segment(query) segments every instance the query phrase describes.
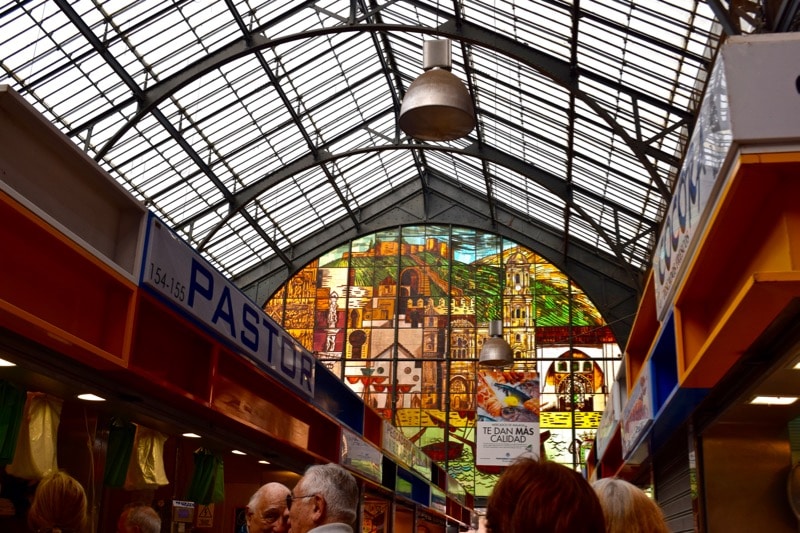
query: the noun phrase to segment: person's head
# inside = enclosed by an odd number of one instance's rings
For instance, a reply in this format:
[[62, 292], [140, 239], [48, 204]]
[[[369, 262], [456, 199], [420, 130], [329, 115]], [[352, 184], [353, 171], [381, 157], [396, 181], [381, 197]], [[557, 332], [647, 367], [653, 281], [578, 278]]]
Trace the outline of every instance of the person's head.
[[285, 514], [287, 497], [290, 493], [290, 489], [281, 483], [273, 482], [261, 486], [251, 497], [247, 505], [246, 516], [247, 529], [249, 533], [284, 533], [288, 532], [287, 518]]
[[159, 533], [161, 530], [161, 519], [157, 512], [150, 506], [142, 503], [134, 503], [125, 506], [119, 517], [117, 524], [117, 533]]
[[660, 508], [643, 490], [631, 483], [617, 478], [604, 478], [594, 482], [592, 486], [598, 495], [605, 516], [607, 533], [668, 533], [669, 531]]
[[356, 518], [359, 501], [359, 490], [355, 478], [341, 466], [335, 464], [311, 465], [293, 489], [287, 511], [291, 533], [305, 533], [317, 526], [332, 523], [343, 523], [353, 526]]
[[35, 491], [28, 515], [28, 523], [32, 531], [72, 533], [82, 533], [87, 525], [87, 499], [84, 489], [77, 480], [64, 472], [58, 471], [45, 476], [39, 483]]
[[580, 474], [558, 463], [524, 457], [518, 459], [504, 470], [489, 497], [486, 512], [486, 528], [491, 533], [523, 533], [529, 531], [539, 531], [551, 533], [604, 533], [605, 529], [602, 511], [599, 501], [590, 484]]

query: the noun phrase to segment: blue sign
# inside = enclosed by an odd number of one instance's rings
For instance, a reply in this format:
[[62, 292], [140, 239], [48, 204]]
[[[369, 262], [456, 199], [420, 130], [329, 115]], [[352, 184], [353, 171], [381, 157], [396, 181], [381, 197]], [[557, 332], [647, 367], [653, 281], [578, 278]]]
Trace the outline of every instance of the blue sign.
[[155, 216], [151, 214], [148, 226], [140, 284], [189, 315], [208, 329], [216, 336], [306, 398], [313, 398], [315, 360], [312, 354], [306, 350], [224, 276]]

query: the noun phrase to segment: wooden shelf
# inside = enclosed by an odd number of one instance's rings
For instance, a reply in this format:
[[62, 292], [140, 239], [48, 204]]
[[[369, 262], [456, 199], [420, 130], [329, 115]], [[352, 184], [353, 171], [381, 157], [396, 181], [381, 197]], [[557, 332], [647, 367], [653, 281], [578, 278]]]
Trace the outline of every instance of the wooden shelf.
[[225, 349], [221, 349], [214, 375], [211, 407], [260, 431], [265, 435], [308, 451], [316, 457], [326, 461], [339, 463], [340, 458], [341, 428], [339, 424], [268, 375], [248, 359]]
[[800, 195], [800, 182], [795, 178], [800, 170], [800, 153], [740, 155], [699, 245], [675, 300], [678, 377], [682, 387], [712, 388], [741, 356], [755, 339], [793, 297], [798, 296], [797, 275], [800, 270], [800, 205], [795, 201]]
[[[651, 351], [660, 327], [656, 312], [655, 288], [652, 270], [648, 277], [643, 294], [640, 300], [637, 312], [625, 350], [625, 359], [627, 383], [635, 383]], [[625, 391], [630, 395], [630, 390]]]
[[360, 397], [340, 379], [334, 375], [326, 368], [321, 363], [317, 362], [314, 375], [314, 395], [313, 402], [318, 408], [334, 417], [350, 429], [363, 436], [365, 427], [365, 412], [366, 406]]
[[135, 285], [123, 275], [77, 245], [9, 195], [0, 190], [0, 239], [6, 251], [0, 265], [0, 325], [27, 336], [46, 346], [68, 353], [87, 363], [104, 366], [110, 363], [121, 364], [126, 357], [134, 306]]
[[615, 476], [619, 473], [623, 465], [621, 432], [619, 426], [617, 426], [598, 466], [598, 478], [603, 477]]
[[138, 304], [129, 367], [133, 371], [180, 394], [187, 395], [207, 404], [210, 400], [210, 391], [212, 360], [216, 347], [214, 342], [187, 321], [168, 309], [160, 302], [145, 292], [140, 290], [138, 294]]
[[655, 342], [649, 359], [652, 380], [653, 414], [657, 415], [678, 386], [677, 356], [676, 347], [674, 314], [669, 313], [664, 321], [658, 337]]
[[382, 429], [383, 418], [375, 410], [368, 406], [364, 406], [364, 431], [363, 435], [366, 440], [374, 444], [379, 448], [382, 448], [382, 437], [383, 427]]

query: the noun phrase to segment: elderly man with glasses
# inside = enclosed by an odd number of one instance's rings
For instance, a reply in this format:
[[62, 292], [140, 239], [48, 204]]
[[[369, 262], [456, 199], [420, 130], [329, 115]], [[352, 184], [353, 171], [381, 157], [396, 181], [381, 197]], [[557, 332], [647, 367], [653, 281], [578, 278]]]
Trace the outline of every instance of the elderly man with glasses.
[[353, 533], [360, 499], [358, 486], [354, 477], [341, 466], [335, 464], [311, 465], [286, 499], [286, 514], [289, 523], [290, 533]]
[[246, 533], [287, 533], [288, 529], [287, 518], [285, 514], [287, 499], [291, 494], [289, 488], [279, 482], [271, 482], [260, 487], [252, 496], [247, 506], [246, 513]]

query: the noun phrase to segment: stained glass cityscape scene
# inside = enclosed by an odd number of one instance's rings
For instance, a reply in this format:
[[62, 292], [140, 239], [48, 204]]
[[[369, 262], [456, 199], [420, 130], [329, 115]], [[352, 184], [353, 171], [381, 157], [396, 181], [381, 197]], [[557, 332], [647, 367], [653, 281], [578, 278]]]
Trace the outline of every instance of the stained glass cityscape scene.
[[[530, 250], [496, 235], [461, 227], [428, 225], [397, 228], [360, 237], [319, 257], [288, 280], [266, 304], [264, 309], [364, 400], [399, 429], [475, 496], [488, 496], [500, 468], [475, 466], [476, 422], [492, 417], [512, 421], [538, 421], [542, 455], [581, 470], [604, 410], [609, 390], [620, 365], [620, 350], [614, 336], [590, 300], [571, 280], [545, 259]], [[477, 362], [491, 320], [502, 320], [503, 335], [514, 353], [514, 367], [487, 373]], [[528, 395], [511, 386], [491, 400], [498, 408], [491, 413], [480, 407], [477, 396], [487, 375], [504, 383], [515, 383], [535, 375], [540, 390]], [[538, 397], [538, 404], [527, 410], [515, 407], [532, 399]]]

